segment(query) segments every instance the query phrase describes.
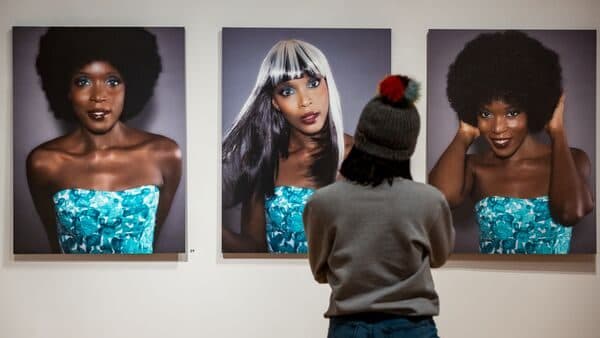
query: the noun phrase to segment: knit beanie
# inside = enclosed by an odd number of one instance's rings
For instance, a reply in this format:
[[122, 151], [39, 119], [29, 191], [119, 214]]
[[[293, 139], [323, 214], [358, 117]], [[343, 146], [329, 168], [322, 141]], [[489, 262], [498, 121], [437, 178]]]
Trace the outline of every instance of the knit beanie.
[[390, 160], [400, 161], [409, 159], [414, 152], [420, 127], [420, 118], [414, 103], [419, 97], [420, 84], [404, 75], [389, 75], [379, 85], [378, 95], [369, 101], [361, 113], [354, 137], [354, 147], [373, 156]]

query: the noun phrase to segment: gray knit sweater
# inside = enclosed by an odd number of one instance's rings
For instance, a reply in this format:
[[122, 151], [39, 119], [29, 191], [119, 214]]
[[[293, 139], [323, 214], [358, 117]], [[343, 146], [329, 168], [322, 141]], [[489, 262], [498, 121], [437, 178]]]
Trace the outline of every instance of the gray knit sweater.
[[368, 312], [383, 312], [409, 316], [420, 316], [437, 315], [439, 311], [439, 301], [433, 282], [430, 267], [442, 266], [453, 248], [455, 234], [450, 210], [442, 194], [432, 186], [397, 177], [391, 186], [385, 181], [377, 187], [364, 186], [345, 181], [340, 181], [318, 190], [307, 203], [303, 216], [309, 247], [309, 261], [315, 279], [321, 283], [329, 283], [332, 289], [329, 308], [325, 314], [326, 317]]

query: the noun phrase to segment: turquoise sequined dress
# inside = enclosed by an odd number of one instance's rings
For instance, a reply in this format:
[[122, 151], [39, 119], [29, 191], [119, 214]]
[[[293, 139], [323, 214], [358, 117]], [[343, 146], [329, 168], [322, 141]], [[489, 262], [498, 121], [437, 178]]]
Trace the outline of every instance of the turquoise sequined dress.
[[274, 194], [265, 200], [266, 234], [267, 244], [269, 252], [274, 253], [307, 253], [307, 242], [302, 217], [303, 211], [307, 201], [314, 192], [314, 189], [308, 188], [288, 186], [279, 186], [274, 188]]
[[65, 189], [56, 193], [53, 197], [58, 233], [58, 239], [61, 249], [65, 253], [118, 254], [149, 254], [153, 252], [153, 244], [156, 215], [159, 199], [159, 188], [153, 185], [147, 185], [120, 191], [107, 191], [84, 189]]
[[518, 254], [568, 254], [572, 235], [572, 228], [561, 225], [553, 220], [550, 213], [548, 196], [524, 199], [508, 197], [492, 196], [484, 198], [475, 204], [476, 215], [480, 230], [480, 253]]

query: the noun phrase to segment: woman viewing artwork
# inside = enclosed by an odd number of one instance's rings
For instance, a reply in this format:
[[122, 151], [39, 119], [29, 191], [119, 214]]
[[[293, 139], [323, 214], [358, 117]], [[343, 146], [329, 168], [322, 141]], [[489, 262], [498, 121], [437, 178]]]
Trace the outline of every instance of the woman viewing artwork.
[[141, 28], [50, 28], [40, 39], [36, 67], [49, 106], [56, 119], [73, 122], [75, 126], [68, 133], [43, 143], [31, 150], [26, 161], [28, 186], [36, 209], [43, 223], [52, 252], [107, 254], [153, 254], [155, 241], [172, 205], [182, 175], [182, 155], [179, 145], [170, 138], [128, 126], [126, 122], [141, 112], [153, 94], [162, 66], [155, 35]]
[[[460, 206], [469, 196], [475, 203], [475, 215], [479, 230], [479, 252], [484, 253], [521, 254], [566, 254], [570, 252], [573, 227], [585, 216], [593, 210], [594, 202], [589, 183], [591, 171], [591, 163], [587, 153], [580, 149], [570, 147], [565, 126], [566, 120], [578, 115], [568, 110], [570, 93], [565, 91], [559, 54], [522, 31], [483, 32], [467, 43], [451, 64], [447, 76], [447, 97], [452, 109], [457, 112], [459, 121], [455, 136], [434, 165], [429, 175], [429, 182], [443, 192], [451, 207]], [[477, 138], [484, 140], [488, 148], [475, 153], [467, 153], [468, 149]], [[547, 133], [550, 142], [542, 142], [536, 133]]]
[[331, 183], [335, 180], [339, 163], [344, 157], [344, 152], [351, 144], [351, 137], [343, 134], [342, 114], [340, 100], [332, 72], [325, 56], [317, 47], [300, 40], [291, 39], [277, 42], [267, 54], [260, 68], [255, 86], [235, 121], [225, 136], [222, 148], [223, 182], [223, 198], [224, 208], [242, 202], [241, 232], [237, 234], [223, 227], [223, 250], [258, 251], [267, 251], [275, 253], [307, 253], [307, 245], [302, 220], [302, 214], [306, 201], [316, 189]]
[[354, 134], [354, 146], [341, 165], [340, 172], [344, 179], [316, 191], [306, 205], [303, 217], [309, 245], [309, 263], [315, 280], [320, 283], [328, 283], [331, 288], [329, 307], [324, 316], [331, 320], [327, 337], [407, 337], [438, 338], [437, 329], [433, 317], [439, 314], [439, 301], [430, 269], [442, 266], [451, 254], [455, 236], [450, 209], [442, 193], [430, 185], [413, 181], [409, 163], [416, 147], [421, 123], [415, 102], [419, 96], [419, 83], [405, 75], [390, 75], [381, 81], [377, 94], [364, 107]]

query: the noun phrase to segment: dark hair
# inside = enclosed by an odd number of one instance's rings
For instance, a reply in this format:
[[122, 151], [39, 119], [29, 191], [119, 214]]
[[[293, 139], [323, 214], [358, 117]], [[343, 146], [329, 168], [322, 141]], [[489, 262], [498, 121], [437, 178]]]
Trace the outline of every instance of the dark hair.
[[[285, 158], [289, 156], [289, 140], [291, 127], [281, 112], [277, 111], [273, 106], [271, 100], [275, 85], [269, 85], [260, 92], [256, 99], [248, 109], [251, 114], [245, 114], [224, 140], [222, 146], [223, 152], [222, 165], [223, 183], [222, 187], [223, 207], [230, 207], [251, 198], [253, 193], [267, 197], [274, 194], [275, 182], [280, 157]], [[331, 135], [332, 126], [329, 115], [320, 133], [311, 137], [317, 144], [318, 151], [312, 155], [312, 164], [307, 175], [313, 179], [316, 186], [322, 186], [332, 183], [335, 179], [338, 158], [336, 141]]]
[[39, 53], [36, 60], [36, 69], [41, 79], [41, 83], [50, 107], [56, 118], [71, 121], [75, 119], [72, 104], [68, 98], [71, 76], [81, 68], [92, 61], [104, 61], [109, 63], [119, 71], [123, 78], [126, 88], [126, 93], [123, 111], [121, 119], [126, 121], [139, 113], [153, 94], [154, 87], [162, 68], [155, 36], [151, 33], [141, 28], [119, 28], [97, 27], [78, 28], [72, 27], [50, 28], [41, 38], [39, 44]]
[[472, 125], [477, 125], [477, 114], [483, 106], [494, 100], [502, 100], [527, 114], [529, 132], [539, 132], [551, 118], [555, 107], [562, 93], [562, 81], [561, 68], [557, 53], [547, 48], [543, 44], [520, 31], [510, 30], [505, 32], [484, 33], [467, 43], [451, 65], [447, 77], [447, 94], [451, 107], [457, 112], [460, 119]]
[[353, 147], [346, 158], [341, 165], [340, 172], [345, 178], [353, 182], [363, 185], [370, 185], [374, 187], [380, 185], [385, 179], [391, 186], [395, 177], [400, 177], [411, 180], [413, 179], [410, 171], [410, 160], [395, 161], [377, 157]]
[[273, 93], [277, 84], [292, 79], [300, 78], [305, 75], [322, 77], [327, 83], [329, 99], [329, 110], [325, 124], [321, 131], [311, 137], [316, 144], [316, 152], [312, 155], [308, 177], [318, 188], [333, 182], [337, 173], [338, 160], [343, 154], [344, 149], [340, 100], [331, 69], [324, 54], [316, 47], [302, 40], [290, 39], [277, 42], [266, 55], [261, 64], [255, 85], [252, 91], [222, 142], [222, 201], [224, 209], [240, 202], [244, 202], [256, 195], [268, 197], [274, 194], [274, 186], [278, 172], [279, 158], [287, 158], [291, 127], [283, 115], [272, 104]]

